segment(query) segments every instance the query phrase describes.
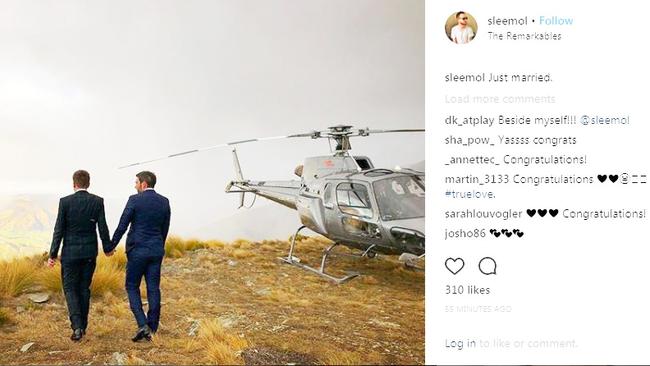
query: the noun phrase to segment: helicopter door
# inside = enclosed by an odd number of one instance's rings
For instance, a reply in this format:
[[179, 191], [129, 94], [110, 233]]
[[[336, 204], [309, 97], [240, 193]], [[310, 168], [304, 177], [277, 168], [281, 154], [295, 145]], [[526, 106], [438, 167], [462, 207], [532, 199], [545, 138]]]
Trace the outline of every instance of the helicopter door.
[[337, 184], [335, 189], [328, 187], [327, 193], [335, 193], [329, 202], [325, 197], [326, 204], [331, 203], [332, 208], [326, 210], [328, 217], [328, 223], [334, 227], [332, 231], [337, 233], [335, 235], [343, 240], [353, 238], [361, 242], [371, 243], [381, 235], [379, 228], [375, 223], [376, 219], [372, 205], [368, 187], [365, 184], [353, 182], [342, 182]]
[[336, 197], [336, 183], [327, 183], [323, 191], [323, 206], [324, 218], [326, 229], [330, 238], [336, 241], [346, 237], [343, 230], [341, 222], [341, 216], [337, 206]]

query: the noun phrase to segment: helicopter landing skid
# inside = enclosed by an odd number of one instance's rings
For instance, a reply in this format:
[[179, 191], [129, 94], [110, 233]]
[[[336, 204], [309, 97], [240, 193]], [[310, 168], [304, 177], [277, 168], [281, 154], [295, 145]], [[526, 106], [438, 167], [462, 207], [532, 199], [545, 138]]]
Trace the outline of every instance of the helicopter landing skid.
[[292, 239], [292, 240], [288, 256], [279, 258], [283, 262], [314, 273], [319, 275], [337, 284], [342, 284], [360, 275], [359, 273], [350, 273], [346, 276], [338, 277], [333, 276], [325, 272], [326, 261], [331, 251], [337, 246], [341, 244], [335, 243], [329, 246], [324, 252], [321, 261], [321, 265], [319, 269], [314, 268], [305, 264], [303, 264], [296, 260], [293, 254], [296, 238], [301, 230], [305, 228], [305, 226], [301, 226], [296, 232]]
[[364, 251], [361, 253], [337, 253], [333, 256], [347, 257], [354, 258], [362, 258], [366, 257], [370, 259], [373, 259], [378, 257], [377, 253], [372, 249], [377, 245], [373, 244]]

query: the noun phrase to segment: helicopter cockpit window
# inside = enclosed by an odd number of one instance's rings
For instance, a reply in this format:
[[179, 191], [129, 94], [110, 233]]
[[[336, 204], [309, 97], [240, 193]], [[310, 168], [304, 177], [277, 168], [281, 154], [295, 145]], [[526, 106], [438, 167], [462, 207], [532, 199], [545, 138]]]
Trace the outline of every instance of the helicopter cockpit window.
[[338, 205], [341, 211], [346, 214], [368, 218], [372, 218], [372, 207], [370, 203], [370, 199], [367, 188], [363, 184], [351, 183], [342, 183], [337, 186], [336, 192]]
[[417, 177], [405, 176], [399, 176], [380, 180], [373, 183], [373, 187], [378, 204], [381, 217], [383, 221], [417, 218], [425, 216], [425, 189], [422, 180]]

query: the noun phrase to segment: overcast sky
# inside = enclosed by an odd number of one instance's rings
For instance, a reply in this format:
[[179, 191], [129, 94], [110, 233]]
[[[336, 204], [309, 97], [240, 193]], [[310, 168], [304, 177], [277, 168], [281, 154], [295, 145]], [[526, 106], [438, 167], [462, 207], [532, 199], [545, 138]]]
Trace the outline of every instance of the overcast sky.
[[[1, 1], [0, 16], [0, 196], [21, 193], [63, 195], [71, 193], [71, 175], [75, 169], [87, 169], [91, 175], [91, 191], [106, 198], [109, 227], [113, 230], [128, 196], [133, 193], [133, 178], [140, 168], [117, 170], [120, 165], [185, 150], [229, 141], [302, 132], [342, 123], [374, 128], [424, 128], [424, 1], [407, 0], [177, 1]], [[227, 148], [154, 163], [141, 168], [154, 171], [160, 179], [156, 190], [170, 198], [173, 212], [172, 231], [184, 235], [235, 212], [237, 197], [224, 194], [224, 187], [233, 176], [232, 157]], [[264, 180], [292, 179], [294, 168], [304, 157], [329, 153], [327, 141], [306, 139], [248, 144], [238, 148], [245, 178]], [[371, 156], [376, 166], [392, 167], [424, 160], [424, 134], [372, 137], [353, 141], [353, 153]]]

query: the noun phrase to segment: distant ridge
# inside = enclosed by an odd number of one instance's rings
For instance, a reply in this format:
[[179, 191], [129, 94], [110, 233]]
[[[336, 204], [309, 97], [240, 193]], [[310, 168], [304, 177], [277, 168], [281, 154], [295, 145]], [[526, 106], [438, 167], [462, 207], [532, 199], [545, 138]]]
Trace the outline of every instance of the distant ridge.
[[0, 231], [34, 231], [39, 232], [52, 230], [56, 216], [55, 208], [51, 207], [46, 207], [32, 200], [25, 196], [19, 196], [10, 201], [7, 205], [0, 210]]
[[22, 195], [18, 196], [2, 197], [3, 204], [0, 208], [0, 259], [10, 259], [16, 257], [36, 254], [47, 251], [56, 217], [57, 201], [56, 197], [50, 196], [37, 196]]

